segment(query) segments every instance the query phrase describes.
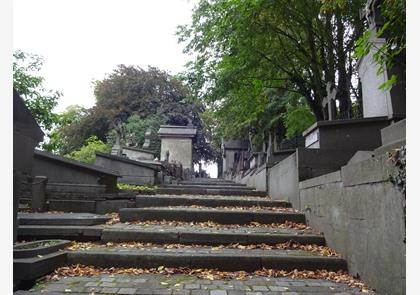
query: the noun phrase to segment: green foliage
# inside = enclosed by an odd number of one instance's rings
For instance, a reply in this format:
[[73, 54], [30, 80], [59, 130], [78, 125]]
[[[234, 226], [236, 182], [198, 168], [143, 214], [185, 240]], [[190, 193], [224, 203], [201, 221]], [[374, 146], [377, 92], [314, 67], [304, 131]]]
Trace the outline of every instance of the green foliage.
[[[143, 119], [139, 115], [135, 114], [128, 118], [126, 122], [122, 125], [125, 132], [125, 137], [124, 143], [127, 144], [130, 135], [134, 141], [137, 145], [137, 147], [141, 148], [145, 140], [145, 134], [148, 128], [151, 128], [151, 133], [150, 148], [148, 148], [156, 154], [160, 154], [160, 140], [157, 133], [159, 129], [160, 125], [165, 124], [167, 120], [164, 115], [151, 115]], [[107, 142], [111, 145], [115, 143], [116, 134], [115, 130], [111, 130], [108, 134], [107, 138]]]
[[43, 85], [44, 77], [38, 76], [43, 64], [43, 58], [37, 55], [26, 53], [19, 50], [13, 54], [14, 58], [13, 65], [13, 86], [22, 97], [26, 105], [31, 112], [37, 122], [44, 131], [50, 131], [58, 119], [56, 114], [52, 110], [57, 104], [59, 99], [62, 95], [60, 92], [52, 90], [45, 89]]
[[118, 182], [117, 184], [117, 188], [121, 190], [137, 190], [145, 192], [153, 192], [156, 188], [156, 186], [150, 185], [135, 185]]
[[79, 149], [71, 152], [64, 157], [66, 157], [83, 162], [88, 163], [94, 163], [95, 161], [96, 156], [96, 152], [109, 153], [111, 150], [111, 148], [95, 136], [90, 136], [85, 142], [84, 146], [83, 146]]
[[297, 106], [293, 107], [288, 107], [287, 111], [282, 117], [287, 130], [286, 133], [286, 139], [290, 139], [298, 135], [302, 135], [300, 134], [309, 127], [316, 122], [315, 116], [311, 112], [307, 106]]
[[289, 97], [295, 95], [306, 100], [306, 104], [318, 120], [323, 120], [322, 100], [326, 95], [326, 84], [329, 80], [335, 84], [340, 102], [340, 111], [344, 114], [351, 114], [351, 97], [358, 97], [357, 87], [348, 81], [354, 81], [356, 61], [349, 59], [353, 53], [356, 39], [361, 35], [363, 24], [359, 18], [359, 9], [363, 7], [364, 0], [341, 1], [323, 0], [269, 0], [219, 1], [201, 0], [194, 10], [191, 23], [178, 29], [179, 42], [185, 42], [185, 52], [193, 54], [197, 57], [189, 63], [184, 78], [196, 96], [202, 99], [215, 115], [206, 115], [206, 122], [210, 123], [213, 135], [220, 137], [247, 138], [250, 132], [260, 143], [267, 133], [277, 132], [280, 137], [285, 133], [281, 115], [286, 112]]
[[122, 121], [126, 130], [124, 134], [126, 138], [130, 133], [134, 133], [135, 139], [140, 146], [144, 140], [144, 133], [148, 124], [152, 126], [152, 135], [156, 137], [152, 140], [152, 149], [158, 151], [159, 144], [156, 139], [157, 124], [186, 125], [191, 121], [198, 129], [197, 137], [193, 140], [194, 156], [194, 163], [201, 159], [208, 160], [214, 159], [214, 154], [209, 144], [208, 136], [205, 131], [200, 116], [204, 109], [204, 105], [192, 96], [190, 91], [178, 78], [171, 76], [167, 73], [151, 66], [146, 70], [139, 67], [119, 65], [113, 72], [100, 81], [96, 81], [94, 93], [97, 100], [96, 105], [87, 111], [87, 115], [82, 118], [79, 122], [70, 124], [65, 131], [67, 144], [65, 153], [80, 147], [87, 138], [93, 135], [97, 136], [100, 140], [105, 141], [109, 139], [111, 144], [115, 137], [112, 130], [114, 128], [112, 123], [117, 119]]
[[67, 107], [65, 111], [57, 115], [57, 121], [54, 129], [50, 133], [48, 142], [44, 143], [43, 149], [48, 151], [61, 154], [66, 153], [66, 149], [68, 146], [68, 140], [66, 132], [71, 124], [77, 124], [81, 122], [83, 118], [87, 115], [87, 109], [81, 106], [77, 105], [72, 105]]

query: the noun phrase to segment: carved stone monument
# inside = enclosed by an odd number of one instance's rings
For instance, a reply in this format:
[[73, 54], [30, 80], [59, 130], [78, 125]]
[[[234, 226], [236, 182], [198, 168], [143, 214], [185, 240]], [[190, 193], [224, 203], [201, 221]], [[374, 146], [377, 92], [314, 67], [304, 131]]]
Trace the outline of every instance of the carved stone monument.
[[150, 127], [146, 130], [145, 135], [145, 140], [142, 147], [144, 149], [149, 149], [150, 147], [151, 132], [151, 128]]
[[361, 17], [367, 20], [370, 32], [370, 41], [373, 45], [369, 53], [358, 61], [357, 68], [362, 86], [363, 104], [363, 118], [385, 116], [389, 118], [401, 118], [405, 117], [406, 97], [404, 84], [399, 84], [395, 85], [389, 90], [384, 90], [378, 88], [390, 78], [392, 74], [396, 74], [400, 79], [405, 76], [405, 72], [400, 66], [394, 65], [392, 69], [385, 69], [382, 73], [378, 73], [379, 66], [374, 59], [375, 54], [381, 46], [385, 43], [386, 39], [377, 36], [377, 31], [383, 24], [380, 14], [379, 5], [382, 2], [379, 0], [369, 0], [366, 5], [365, 9], [361, 13]]
[[161, 153], [160, 158], [161, 160], [165, 159], [169, 163], [177, 163], [181, 164], [184, 169], [190, 169], [190, 171], [193, 171], [192, 150], [192, 140], [196, 135], [197, 131], [195, 127], [185, 126], [161, 125], [158, 134], [161, 140]]
[[121, 139], [123, 138], [124, 134], [123, 125], [120, 119], [116, 119], [113, 123], [114, 130], [116, 131], [116, 140], [111, 150], [111, 155], [120, 156], [122, 156], [122, 152]]

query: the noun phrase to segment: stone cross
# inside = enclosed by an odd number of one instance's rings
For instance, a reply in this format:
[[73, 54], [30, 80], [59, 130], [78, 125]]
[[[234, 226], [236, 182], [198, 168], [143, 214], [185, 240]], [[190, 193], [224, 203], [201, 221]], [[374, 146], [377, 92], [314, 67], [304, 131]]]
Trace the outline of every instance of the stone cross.
[[331, 82], [327, 82], [327, 86], [326, 88], [327, 92], [327, 96], [323, 98], [322, 105], [324, 110], [327, 106], [328, 112], [328, 120], [333, 120], [337, 119], [336, 102], [336, 96], [337, 90], [333, 87]]

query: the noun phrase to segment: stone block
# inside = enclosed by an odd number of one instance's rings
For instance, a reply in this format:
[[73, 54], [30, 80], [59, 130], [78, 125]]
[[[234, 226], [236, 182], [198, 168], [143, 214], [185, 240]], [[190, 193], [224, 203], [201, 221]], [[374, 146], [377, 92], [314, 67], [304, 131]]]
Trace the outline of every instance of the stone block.
[[102, 233], [102, 238], [101, 236], [102, 241], [107, 242], [126, 242], [135, 241], [142, 242], [159, 243], [157, 244], [164, 243], [179, 243], [179, 237], [177, 232], [157, 232], [151, 231], [129, 230], [105, 229], [104, 229]]
[[51, 272], [57, 268], [66, 264], [66, 252], [54, 252], [41, 257], [37, 257], [16, 259], [13, 260], [13, 278], [16, 280], [32, 280], [43, 276]]
[[77, 212], [78, 213], [95, 213], [96, 205], [95, 201], [77, 200], [68, 200], [50, 199], [49, 202], [49, 210], [52, 211]]

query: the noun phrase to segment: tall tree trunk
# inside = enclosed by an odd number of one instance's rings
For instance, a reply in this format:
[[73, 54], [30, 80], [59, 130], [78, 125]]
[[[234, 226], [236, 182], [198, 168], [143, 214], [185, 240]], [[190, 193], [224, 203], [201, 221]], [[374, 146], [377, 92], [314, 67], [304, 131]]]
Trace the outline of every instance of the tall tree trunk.
[[340, 12], [336, 13], [337, 27], [337, 42], [336, 46], [337, 58], [338, 83], [337, 88], [337, 98], [339, 101], [340, 118], [350, 118], [352, 114], [351, 113], [351, 105], [350, 94], [347, 75], [346, 66], [346, 57], [344, 39], [344, 26], [342, 16]]

